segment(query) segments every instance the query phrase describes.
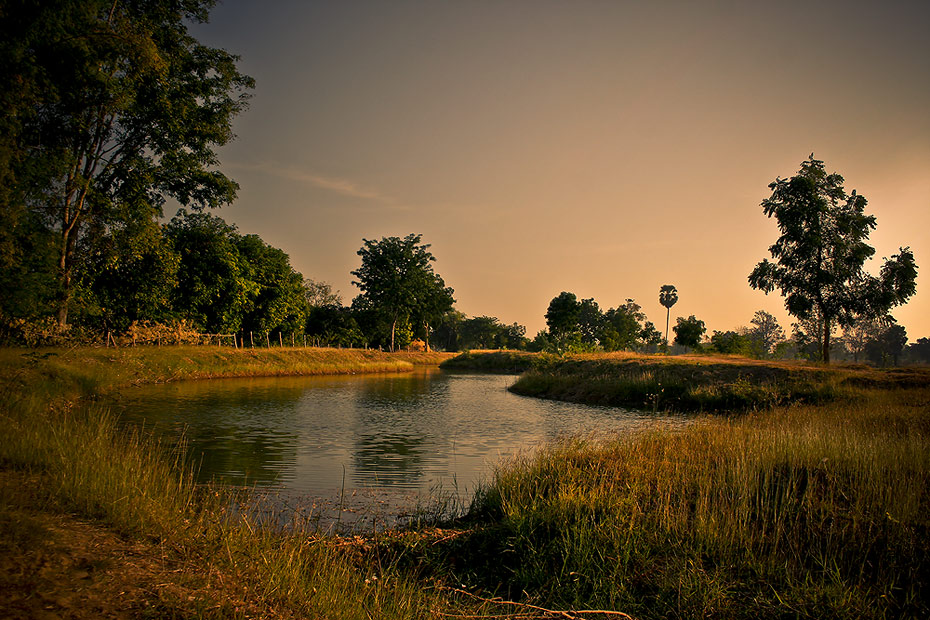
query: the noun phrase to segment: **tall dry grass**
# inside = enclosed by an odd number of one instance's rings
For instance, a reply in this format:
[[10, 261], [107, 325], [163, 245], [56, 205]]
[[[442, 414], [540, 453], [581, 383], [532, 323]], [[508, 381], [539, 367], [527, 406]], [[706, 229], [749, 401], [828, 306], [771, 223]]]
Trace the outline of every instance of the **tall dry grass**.
[[732, 419], [704, 419], [683, 432], [655, 431], [608, 440], [571, 439], [499, 469], [476, 503], [475, 512], [494, 525], [499, 546], [493, 549], [506, 562], [495, 578], [506, 584], [508, 592], [535, 592], [551, 604], [622, 609], [639, 617], [927, 617], [930, 565], [930, 440], [929, 389], [861, 393], [859, 400], [820, 407], [794, 406]]

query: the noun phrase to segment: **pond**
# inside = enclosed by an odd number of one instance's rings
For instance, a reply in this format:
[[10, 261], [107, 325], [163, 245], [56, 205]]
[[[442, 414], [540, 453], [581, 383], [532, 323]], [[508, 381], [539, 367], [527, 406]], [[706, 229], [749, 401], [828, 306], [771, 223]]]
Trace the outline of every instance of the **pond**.
[[118, 400], [122, 423], [150, 430], [170, 444], [184, 437], [201, 480], [268, 490], [281, 502], [300, 503], [319, 513], [352, 513], [348, 521], [371, 524], [441, 497], [465, 504], [479, 483], [491, 475], [495, 462], [567, 434], [629, 432], [647, 425], [681, 420], [615, 408], [597, 407], [520, 397], [507, 391], [515, 376], [448, 372], [423, 366], [408, 374], [232, 379], [180, 382], [127, 389]]

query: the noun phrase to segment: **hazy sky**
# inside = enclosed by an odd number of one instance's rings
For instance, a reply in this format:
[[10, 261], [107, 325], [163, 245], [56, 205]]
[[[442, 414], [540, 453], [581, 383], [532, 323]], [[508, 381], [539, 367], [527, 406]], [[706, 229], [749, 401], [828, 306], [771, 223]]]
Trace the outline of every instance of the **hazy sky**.
[[257, 80], [251, 108], [236, 120], [237, 140], [220, 152], [223, 168], [242, 185], [238, 201], [217, 214], [289, 253], [293, 265], [307, 277], [332, 283], [348, 302], [359, 292], [350, 283], [363, 239], [421, 233], [437, 258], [435, 269], [455, 291], [458, 309], [471, 316], [486, 314], [526, 325], [529, 337], [544, 327], [547, 302], [564, 290], [595, 299], [604, 310], [634, 298], [655, 323], [664, 327], [665, 310], [657, 302], [659, 286], [674, 283], [681, 297], [671, 316], [697, 315], [712, 332], [747, 325], [756, 309], [770, 310], [789, 328], [781, 296], [751, 290], [746, 277], [777, 237], [777, 228], [759, 207], [775, 177], [791, 177], [811, 152], [867, 199], [879, 226], [870, 238], [878, 260], [910, 245], [921, 268], [916, 297], [894, 313], [913, 340], [930, 334], [930, 104], [930, 2], [653, 2], [591, 1], [333, 2], [225, 0], [214, 10], [210, 24], [193, 28], [200, 41], [242, 55], [241, 69]]

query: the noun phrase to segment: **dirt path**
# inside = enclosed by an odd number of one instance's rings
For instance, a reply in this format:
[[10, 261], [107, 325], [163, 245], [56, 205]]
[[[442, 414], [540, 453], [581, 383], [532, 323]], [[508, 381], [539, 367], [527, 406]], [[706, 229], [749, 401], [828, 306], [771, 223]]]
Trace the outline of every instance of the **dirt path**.
[[293, 618], [287, 611], [272, 608], [250, 596], [247, 587], [240, 579], [221, 574], [214, 569], [201, 569], [195, 561], [186, 560], [165, 546], [122, 537], [98, 524], [45, 507], [39, 496], [37, 480], [18, 473], [0, 470], [0, 618], [12, 620], [29, 619], [166, 618]]

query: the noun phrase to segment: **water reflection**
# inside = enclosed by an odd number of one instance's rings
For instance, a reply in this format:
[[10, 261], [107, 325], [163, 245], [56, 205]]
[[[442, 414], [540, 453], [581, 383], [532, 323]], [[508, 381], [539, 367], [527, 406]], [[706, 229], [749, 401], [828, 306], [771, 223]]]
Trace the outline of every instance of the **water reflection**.
[[520, 397], [505, 391], [515, 377], [495, 375], [452, 374], [433, 369], [420, 369], [412, 374], [371, 376], [236, 379], [181, 383], [135, 388], [124, 393], [120, 400], [123, 422], [155, 429], [170, 442], [185, 434], [194, 460], [201, 463], [200, 477], [232, 484], [251, 484], [314, 497], [341, 497], [358, 493], [416, 494], [426, 492], [440, 485], [466, 496], [499, 458], [566, 434], [582, 432], [625, 432], [642, 426], [655, 418], [618, 409], [582, 406]]

